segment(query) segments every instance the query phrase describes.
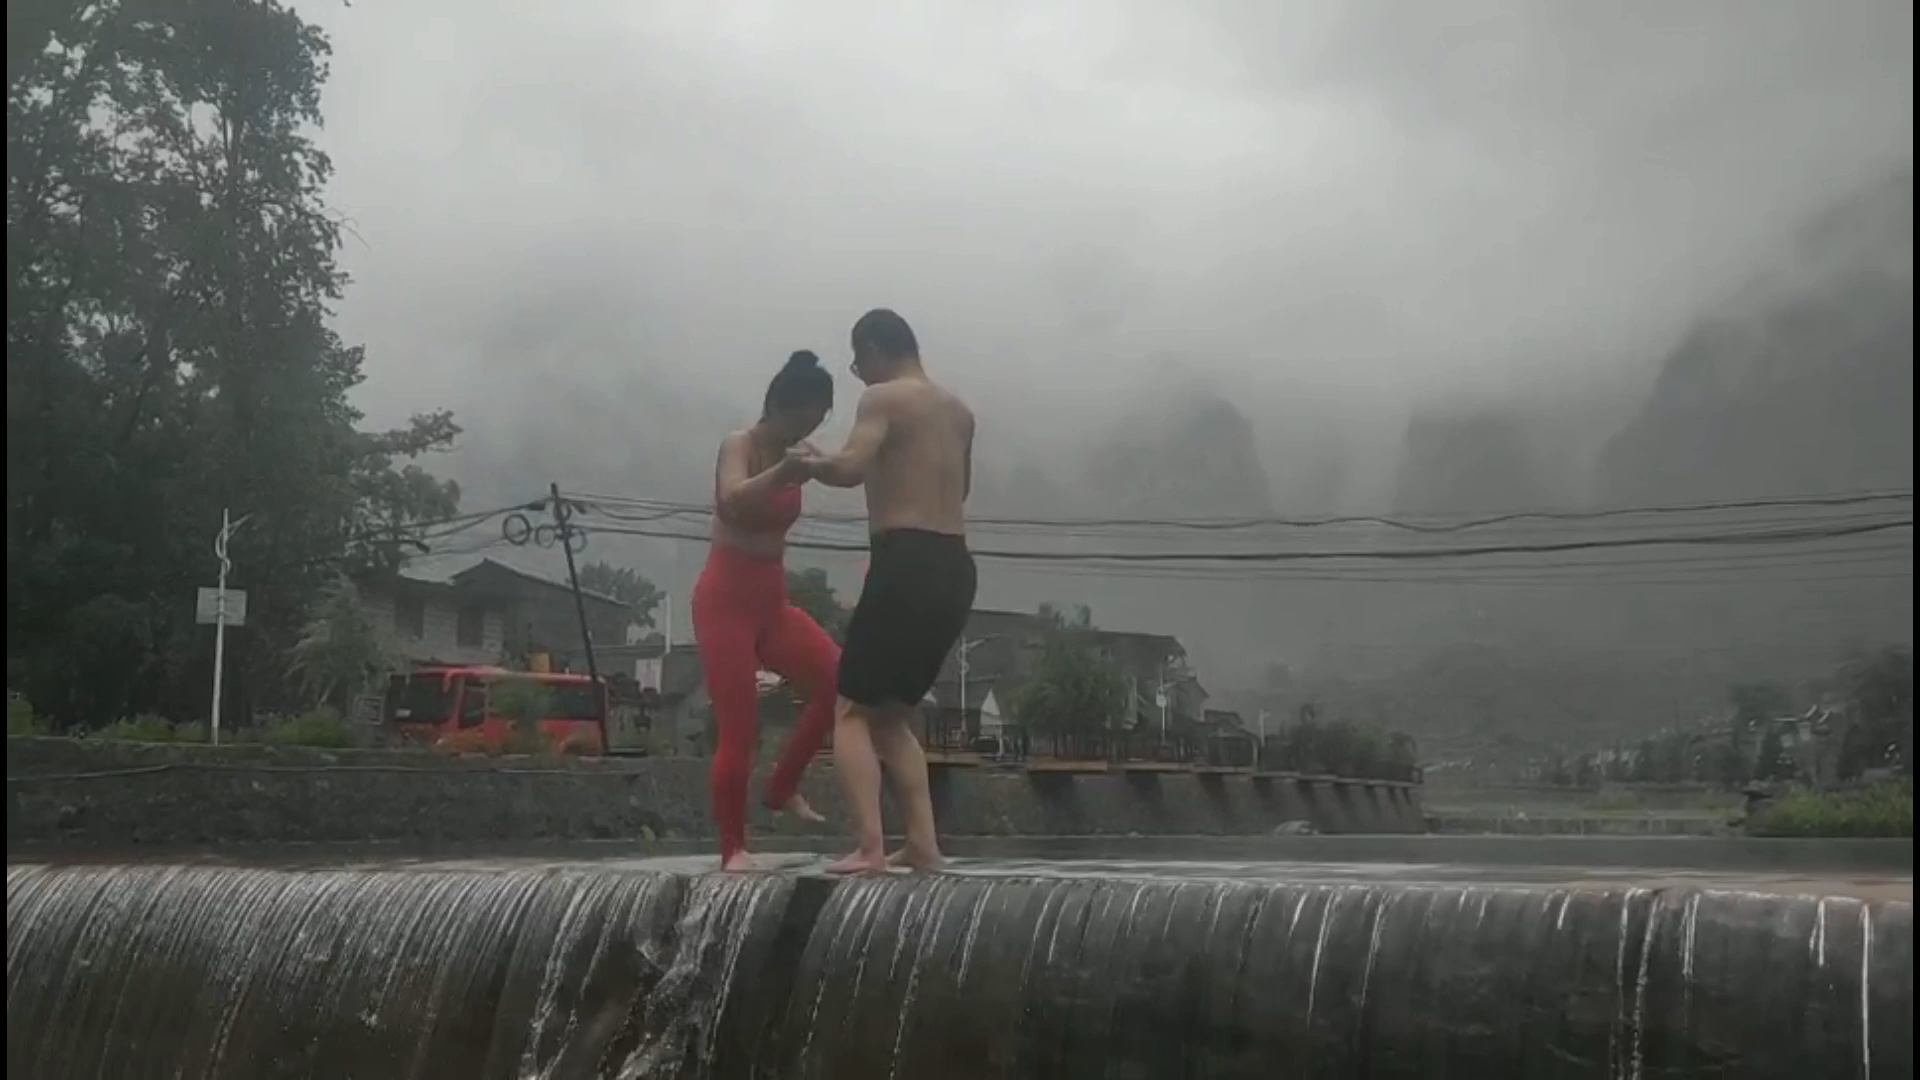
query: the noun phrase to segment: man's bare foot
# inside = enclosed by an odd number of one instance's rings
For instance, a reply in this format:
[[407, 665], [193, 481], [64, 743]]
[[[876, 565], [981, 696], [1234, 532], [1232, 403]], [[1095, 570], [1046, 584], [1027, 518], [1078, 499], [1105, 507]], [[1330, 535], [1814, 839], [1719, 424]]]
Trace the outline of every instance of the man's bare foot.
[[825, 817], [815, 810], [801, 794], [795, 793], [782, 805], [774, 808], [776, 813], [785, 813], [790, 814], [804, 821], [815, 823], [825, 823]]
[[746, 852], [742, 851], [723, 858], [721, 870], [727, 873], [749, 871], [754, 868], [751, 856]]
[[936, 871], [944, 868], [946, 861], [938, 851], [926, 851], [909, 844], [888, 856], [888, 865], [924, 871]]
[[888, 862], [884, 854], [879, 854], [856, 851], [828, 865], [825, 869], [828, 874], [855, 874], [886, 871]]

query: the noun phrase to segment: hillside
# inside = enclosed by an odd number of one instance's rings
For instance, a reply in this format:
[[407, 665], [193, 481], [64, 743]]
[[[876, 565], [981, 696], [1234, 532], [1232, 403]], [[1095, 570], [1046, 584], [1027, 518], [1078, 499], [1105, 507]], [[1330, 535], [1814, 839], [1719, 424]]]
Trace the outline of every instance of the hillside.
[[1603, 501], [1621, 504], [1906, 487], [1912, 484], [1913, 352], [1913, 177], [1910, 165], [1843, 200], [1784, 239], [1776, 255], [1731, 297], [1702, 316], [1667, 359], [1639, 414], [1607, 445], [1599, 466]]

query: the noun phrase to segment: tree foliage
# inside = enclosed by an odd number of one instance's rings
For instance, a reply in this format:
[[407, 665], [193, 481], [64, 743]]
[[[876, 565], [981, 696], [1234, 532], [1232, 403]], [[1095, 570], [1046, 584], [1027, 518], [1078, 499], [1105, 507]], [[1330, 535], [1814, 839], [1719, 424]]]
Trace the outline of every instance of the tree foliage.
[[1321, 720], [1317, 707], [1303, 705], [1296, 720], [1269, 738], [1269, 767], [1354, 778], [1409, 779], [1418, 762], [1416, 744], [1412, 736], [1342, 720]]
[[491, 683], [488, 689], [489, 712], [506, 718], [512, 723], [517, 734], [528, 738], [538, 736], [540, 719], [551, 713], [553, 706], [553, 697], [547, 686], [535, 679], [523, 676], [503, 678]]
[[1891, 767], [1911, 776], [1913, 717], [1912, 654], [1908, 648], [1892, 647], [1854, 654], [1841, 666], [1840, 682], [1851, 718], [1840, 748], [1839, 771], [1842, 778], [1857, 777], [1864, 769]]
[[580, 567], [578, 572], [580, 588], [622, 601], [632, 607], [632, 618], [641, 626], [650, 627], [654, 625], [655, 613], [664, 596], [650, 579], [629, 567], [616, 567], [604, 561], [596, 561]]
[[217, 572], [210, 546], [225, 506], [252, 519], [232, 542], [233, 585], [250, 590], [249, 623], [229, 638], [237, 715], [279, 693], [309, 605], [342, 567], [396, 566], [411, 525], [450, 514], [459, 492], [422, 469], [417, 459], [448, 446], [459, 431], [447, 413], [428, 413], [396, 432], [365, 433], [347, 395], [361, 380], [362, 352], [334, 334], [328, 319], [347, 282], [334, 260], [342, 227], [321, 202], [332, 164], [313, 142], [329, 47], [322, 33], [278, 0], [108, 0], [87, 4], [26, 0], [8, 5], [8, 683], [62, 723], [93, 722], [148, 711], [183, 717], [204, 710], [211, 636], [193, 622], [193, 591]]
[[848, 612], [841, 604], [823, 569], [807, 568], [799, 571], [787, 570], [786, 575], [789, 602], [812, 618], [836, 641], [842, 641]]
[[352, 582], [343, 573], [327, 585], [310, 608], [308, 618], [292, 648], [290, 670], [308, 694], [311, 704], [336, 708], [343, 715], [349, 714], [354, 700], [376, 687], [399, 663], [398, 652], [390, 636], [372, 616]]
[[1034, 668], [1012, 703], [1014, 715], [1034, 732], [1047, 735], [1083, 734], [1107, 729], [1124, 715], [1130, 690], [1124, 673], [1093, 646], [1090, 636], [1094, 628], [1089, 610], [1082, 605], [1071, 617], [1062, 615], [1052, 605], [1042, 604], [1038, 613], [1052, 624]]

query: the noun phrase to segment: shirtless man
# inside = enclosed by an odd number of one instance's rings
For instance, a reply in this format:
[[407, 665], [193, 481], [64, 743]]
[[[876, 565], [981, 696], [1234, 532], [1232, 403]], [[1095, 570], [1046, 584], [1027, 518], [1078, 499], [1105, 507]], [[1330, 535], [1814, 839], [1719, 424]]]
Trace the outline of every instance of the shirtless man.
[[958, 397], [930, 380], [923, 368], [915, 336], [905, 320], [890, 310], [876, 309], [862, 316], [852, 329], [853, 372], [868, 387], [860, 397], [854, 426], [840, 452], [828, 455], [798, 447], [788, 453], [817, 481], [836, 487], [865, 486], [872, 554], [862, 593], [849, 621], [838, 676], [839, 696], [833, 743], [835, 765], [849, 798], [856, 850], [828, 868], [841, 874], [886, 868], [880, 799], [883, 761], [905, 815], [906, 842], [892, 861], [923, 870], [941, 866], [925, 756], [908, 722], [934, 684], [945, 659], [964, 629], [976, 592], [976, 568], [966, 544], [964, 502], [970, 492], [974, 415]]

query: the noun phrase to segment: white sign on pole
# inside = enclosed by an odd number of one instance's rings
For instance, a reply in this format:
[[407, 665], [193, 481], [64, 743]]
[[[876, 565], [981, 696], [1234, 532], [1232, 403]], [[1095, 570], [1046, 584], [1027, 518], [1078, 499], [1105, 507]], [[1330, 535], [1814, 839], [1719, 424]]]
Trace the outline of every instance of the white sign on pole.
[[[222, 622], [221, 611], [223, 594], [220, 589], [203, 587], [198, 590], [196, 600], [196, 623], [204, 625], [212, 625]], [[225, 610], [224, 623], [228, 626], [245, 626], [247, 610], [247, 594], [245, 590], [227, 589], [224, 593]]]

